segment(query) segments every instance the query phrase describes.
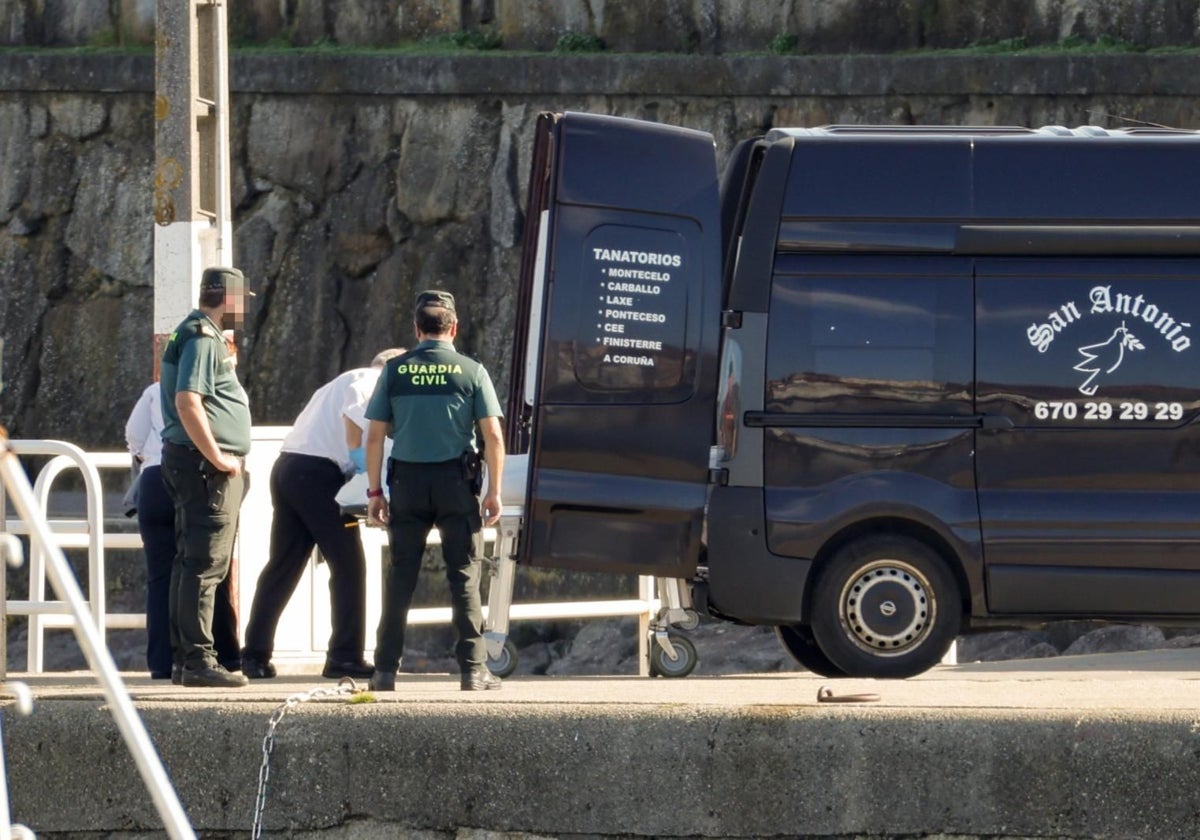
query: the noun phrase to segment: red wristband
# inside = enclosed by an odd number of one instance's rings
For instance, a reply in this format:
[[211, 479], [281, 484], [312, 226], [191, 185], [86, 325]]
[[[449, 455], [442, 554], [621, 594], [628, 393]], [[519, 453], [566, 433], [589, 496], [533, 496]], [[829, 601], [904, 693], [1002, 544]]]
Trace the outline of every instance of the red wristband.
[[368, 489], [366, 493], [368, 499], [382, 497], [384, 492], [382, 488], [378, 488], [376, 489]]

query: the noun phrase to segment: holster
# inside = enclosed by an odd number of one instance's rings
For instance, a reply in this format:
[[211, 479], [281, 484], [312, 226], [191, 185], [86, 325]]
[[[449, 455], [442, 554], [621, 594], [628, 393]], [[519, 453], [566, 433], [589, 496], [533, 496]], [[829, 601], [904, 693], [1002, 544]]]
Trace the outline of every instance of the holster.
[[473, 495], [478, 496], [482, 489], [482, 457], [477, 451], [466, 450], [460, 458], [460, 466], [463, 478], [468, 483]]

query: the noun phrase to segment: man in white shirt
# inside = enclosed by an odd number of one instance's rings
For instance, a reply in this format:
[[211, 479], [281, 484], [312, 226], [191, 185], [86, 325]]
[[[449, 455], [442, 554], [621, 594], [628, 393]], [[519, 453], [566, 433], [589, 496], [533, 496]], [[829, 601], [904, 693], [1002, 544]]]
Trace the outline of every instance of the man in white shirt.
[[242, 649], [242, 673], [251, 680], [275, 677], [276, 669], [271, 663], [277, 624], [304, 571], [314, 545], [329, 563], [332, 630], [322, 674], [327, 678], [370, 677], [374, 666], [364, 663], [365, 623], [365, 559], [356, 519], [343, 514], [336, 497], [343, 484], [357, 472], [365, 470], [364, 433], [368, 425], [364, 411], [386, 361], [402, 354], [404, 349], [390, 349], [377, 354], [370, 367], [347, 371], [315, 391], [285, 439], [270, 476], [270, 490], [274, 509], [268, 561], [259, 576]]

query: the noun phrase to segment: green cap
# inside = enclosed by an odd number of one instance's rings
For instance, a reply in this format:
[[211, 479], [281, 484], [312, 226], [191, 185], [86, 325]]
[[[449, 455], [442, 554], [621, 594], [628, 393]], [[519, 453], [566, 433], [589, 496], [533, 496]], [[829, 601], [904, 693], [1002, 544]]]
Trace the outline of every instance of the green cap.
[[419, 309], [426, 306], [440, 306], [451, 312], [455, 312], [455, 301], [453, 295], [449, 292], [437, 290], [427, 290], [422, 292], [417, 296], [416, 307]]
[[200, 287], [200, 291], [215, 290], [213, 291], [244, 290], [247, 295], [254, 296], [254, 293], [245, 288], [245, 281], [243, 273], [238, 269], [230, 267], [208, 267], [203, 272]]

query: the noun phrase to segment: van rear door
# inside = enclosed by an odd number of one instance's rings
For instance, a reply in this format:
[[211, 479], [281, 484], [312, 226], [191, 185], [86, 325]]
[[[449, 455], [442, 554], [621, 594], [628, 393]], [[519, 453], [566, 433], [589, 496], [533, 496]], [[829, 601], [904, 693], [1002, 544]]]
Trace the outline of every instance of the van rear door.
[[524, 523], [517, 559], [535, 565], [590, 571], [687, 577], [698, 564], [715, 414], [717, 349], [720, 323], [720, 224], [715, 150], [711, 134], [601, 115], [545, 114], [539, 119], [530, 186], [507, 423], [509, 451], [528, 454]]

